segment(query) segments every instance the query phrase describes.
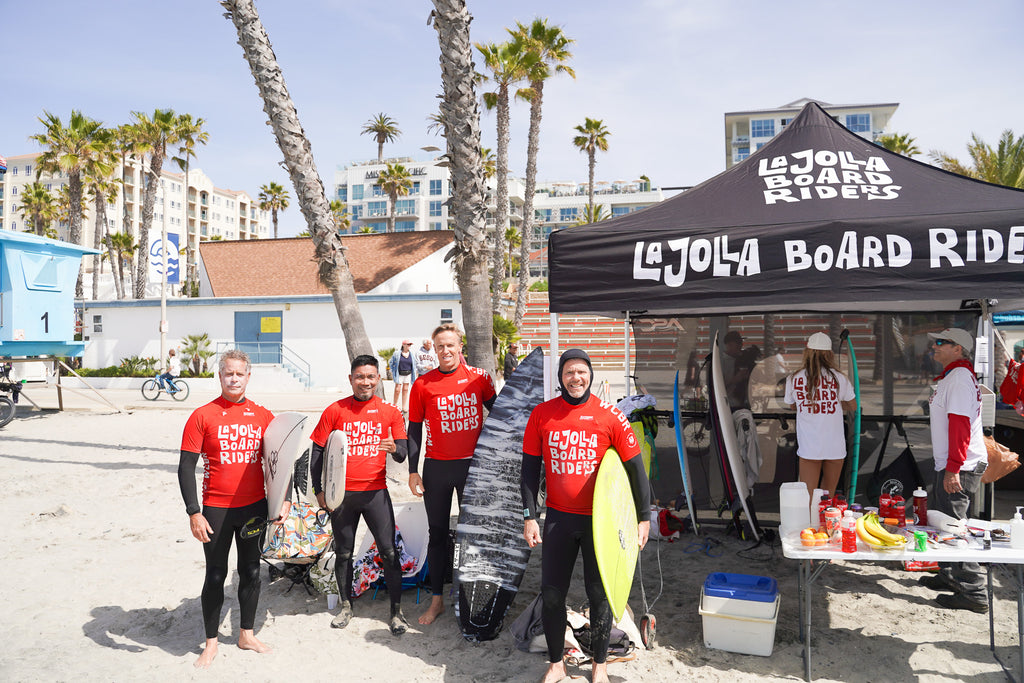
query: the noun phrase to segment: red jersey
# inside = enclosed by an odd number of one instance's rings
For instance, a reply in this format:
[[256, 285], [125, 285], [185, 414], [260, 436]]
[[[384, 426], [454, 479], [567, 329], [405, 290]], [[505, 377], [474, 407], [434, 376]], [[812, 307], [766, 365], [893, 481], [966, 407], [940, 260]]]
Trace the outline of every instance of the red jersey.
[[623, 463], [639, 454], [641, 449], [626, 417], [615, 407], [592, 395], [584, 404], [573, 406], [559, 397], [540, 404], [532, 411], [524, 434], [523, 453], [544, 458], [547, 487], [547, 506], [566, 513], [591, 515], [598, 466], [609, 447], [614, 447]]
[[346, 491], [372, 491], [386, 488], [386, 459], [388, 454], [379, 448], [381, 441], [388, 436], [388, 428], [395, 440], [407, 438], [403, 418], [399, 410], [374, 395], [368, 401], [359, 401], [350, 396], [333, 403], [326, 408], [311, 436], [311, 440], [323, 448], [331, 432], [335, 430], [343, 430], [348, 438], [349, 449], [346, 470]]
[[201, 454], [204, 462], [203, 505], [224, 508], [242, 507], [257, 502], [266, 497], [262, 459], [263, 434], [274, 416], [270, 411], [248, 399], [235, 403], [220, 397], [195, 410], [186, 423], [182, 439], [181, 450]]
[[452, 373], [444, 374], [439, 369], [435, 369], [417, 378], [412, 387], [409, 403], [409, 422], [422, 422], [424, 426], [424, 439], [423, 450], [425, 457], [442, 460], [466, 459], [472, 457], [483, 424], [483, 404], [496, 396], [491, 376], [483, 370], [460, 363]]

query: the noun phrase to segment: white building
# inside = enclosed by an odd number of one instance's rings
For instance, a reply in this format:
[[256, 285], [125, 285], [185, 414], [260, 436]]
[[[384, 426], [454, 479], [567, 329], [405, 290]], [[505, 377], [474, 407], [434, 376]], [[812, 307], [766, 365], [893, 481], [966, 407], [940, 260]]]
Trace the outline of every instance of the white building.
[[784, 129], [806, 104], [813, 101], [820, 105], [837, 121], [853, 132], [873, 142], [883, 135], [890, 119], [898, 107], [899, 103], [882, 103], [835, 105], [806, 97], [776, 108], [725, 113], [725, 149], [726, 169], [742, 161], [759, 149], [773, 137]]
[[[200, 168], [190, 169], [187, 201], [184, 192], [184, 174], [168, 171], [165, 164], [155, 199], [153, 220], [150, 230], [150, 248], [155, 240], [159, 249], [159, 236], [166, 225], [169, 241], [176, 242], [186, 258], [186, 268], [180, 279], [196, 278], [196, 255], [199, 242], [214, 238], [229, 240], [263, 239], [269, 236], [269, 212], [260, 210], [247, 192], [218, 188]], [[38, 153], [8, 157], [8, 172], [0, 177], [0, 229], [22, 231], [26, 230], [26, 218], [19, 198], [24, 192], [25, 186], [36, 181]], [[136, 160], [128, 160], [124, 168], [119, 162], [112, 177], [120, 179], [124, 170], [124, 188], [107, 207], [107, 230], [112, 233], [128, 230], [137, 237], [142, 223], [143, 175], [141, 164]], [[82, 245], [94, 245], [95, 226], [94, 205], [83, 191], [83, 205]], [[56, 198], [69, 179], [66, 174], [54, 175], [43, 172], [37, 180]], [[68, 241], [70, 226], [65, 221], [51, 226], [58, 232], [58, 239]], [[151, 268], [151, 282], [159, 282], [159, 272]], [[92, 258], [84, 261], [87, 273], [92, 271]]]
[[[346, 203], [352, 223], [350, 232], [355, 233], [368, 226], [378, 232], [385, 232], [390, 208], [389, 199], [376, 182], [380, 172], [390, 163], [403, 165], [410, 172], [412, 187], [408, 195], [397, 200], [395, 211], [395, 232], [447, 229], [451, 227], [448, 200], [453, 195], [446, 158], [440, 157], [425, 161], [417, 161], [407, 156], [381, 160], [355, 162], [336, 170], [333, 197]], [[570, 182], [537, 182], [534, 199], [534, 220], [530, 263], [531, 277], [547, 277], [546, 243], [551, 231], [576, 224], [582, 218], [588, 197], [586, 183]], [[603, 207], [604, 216], [612, 218], [644, 208], [663, 199], [661, 188], [651, 188], [650, 180], [635, 180], [599, 181], [595, 183], [595, 204]], [[525, 179], [509, 176], [510, 221], [515, 227], [521, 224], [524, 199]], [[494, 179], [489, 181], [489, 195], [488, 227], [494, 226]]]

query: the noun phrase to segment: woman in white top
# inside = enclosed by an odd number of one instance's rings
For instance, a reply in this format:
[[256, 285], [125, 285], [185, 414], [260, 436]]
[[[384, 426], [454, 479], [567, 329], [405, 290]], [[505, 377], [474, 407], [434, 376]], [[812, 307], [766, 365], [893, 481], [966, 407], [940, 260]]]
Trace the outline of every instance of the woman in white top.
[[855, 393], [849, 380], [839, 371], [832, 349], [832, 341], [826, 333], [818, 332], [810, 336], [803, 354], [801, 368], [787, 377], [784, 401], [789, 409], [795, 409], [797, 413], [796, 423], [799, 463], [799, 477], [809, 490], [821, 488], [834, 494], [842, 471], [846, 453], [846, 443], [842, 411], [856, 409]]

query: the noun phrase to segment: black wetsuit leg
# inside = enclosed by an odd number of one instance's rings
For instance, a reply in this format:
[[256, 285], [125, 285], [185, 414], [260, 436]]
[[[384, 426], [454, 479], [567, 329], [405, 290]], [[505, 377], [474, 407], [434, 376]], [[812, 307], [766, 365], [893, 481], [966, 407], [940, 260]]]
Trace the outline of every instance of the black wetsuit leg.
[[592, 518], [588, 515], [571, 514], [547, 508], [543, 535], [541, 591], [542, 597], [542, 618], [550, 663], [562, 661], [566, 623], [566, 599], [577, 556], [582, 549], [585, 586], [590, 606], [590, 620], [594, 663], [602, 663], [606, 661], [611, 625], [611, 612], [597, 568], [592, 535]]
[[232, 539], [235, 541], [239, 579], [238, 595], [240, 610], [240, 628], [249, 630], [253, 629], [260, 591], [260, 537], [245, 539], [241, 537], [241, 528], [253, 517], [267, 519], [267, 501], [265, 500], [238, 508], [220, 508], [208, 506], [203, 509], [203, 514], [213, 530], [208, 543], [203, 546], [206, 559], [206, 574], [201, 597], [206, 638], [217, 638], [224, 597], [224, 586], [228, 572], [228, 560]]
[[354, 541], [359, 519], [363, 517], [375, 541], [384, 567], [384, 577], [389, 589], [389, 595], [393, 604], [400, 602], [401, 592], [401, 571], [399, 558], [394, 545], [394, 515], [390, 497], [386, 489], [374, 491], [348, 491], [341, 506], [331, 514], [332, 527], [335, 540], [335, 574], [342, 600], [350, 601], [353, 576], [353, 563]]
[[429, 538], [427, 557], [432, 595], [437, 596], [442, 595], [448, 557], [448, 543], [452, 494], [457, 494], [460, 505], [471, 459], [451, 460], [442, 460], [426, 458], [423, 467], [424, 504], [428, 522]]

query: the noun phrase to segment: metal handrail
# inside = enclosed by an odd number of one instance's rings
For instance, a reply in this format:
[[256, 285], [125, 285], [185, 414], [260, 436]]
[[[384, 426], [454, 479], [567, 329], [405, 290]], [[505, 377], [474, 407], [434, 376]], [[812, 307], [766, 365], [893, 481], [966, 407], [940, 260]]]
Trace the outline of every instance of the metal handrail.
[[257, 341], [247, 342], [229, 342], [219, 341], [216, 346], [217, 356], [230, 349], [237, 348], [238, 344], [243, 344], [250, 348], [255, 345], [257, 354], [267, 353], [271, 350], [278, 352], [282, 367], [291, 368], [299, 375], [299, 379], [307, 389], [312, 385], [310, 363], [292, 349], [282, 342], [261, 342]]

